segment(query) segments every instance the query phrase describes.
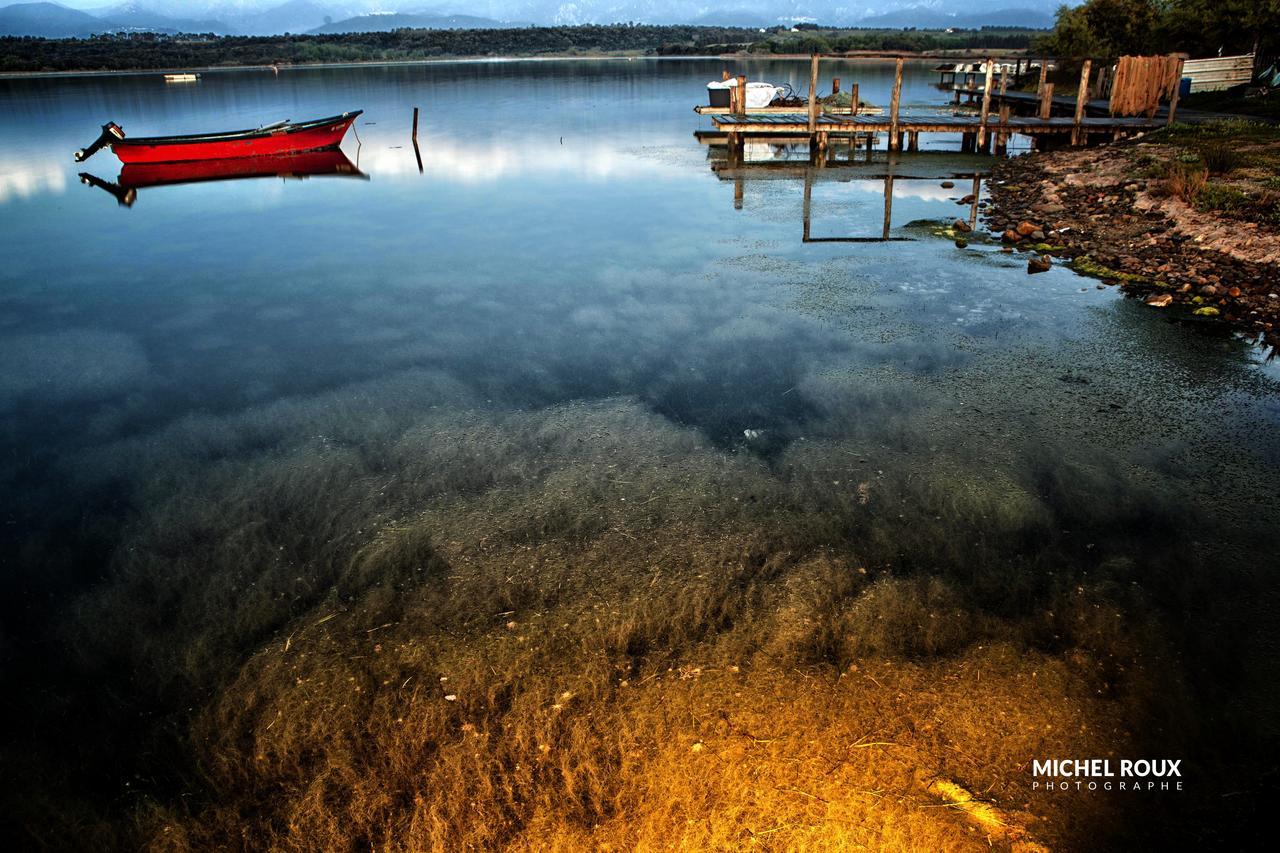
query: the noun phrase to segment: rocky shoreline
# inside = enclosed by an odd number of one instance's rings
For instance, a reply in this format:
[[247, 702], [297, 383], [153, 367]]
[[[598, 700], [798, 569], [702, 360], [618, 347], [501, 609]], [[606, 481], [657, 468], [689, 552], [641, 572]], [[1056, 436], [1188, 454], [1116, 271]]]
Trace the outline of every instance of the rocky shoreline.
[[[1005, 250], [1030, 252], [1028, 272], [1041, 272], [1057, 259], [1156, 308], [1168, 308], [1181, 315], [1223, 324], [1255, 336], [1280, 351], [1280, 224], [1236, 210], [1229, 214], [1186, 203], [1170, 192], [1160, 164], [1186, 161], [1188, 155], [1175, 145], [1162, 142], [1128, 142], [1099, 148], [1044, 152], [999, 161], [988, 184], [991, 192], [982, 217], [993, 238], [1005, 243]], [[1269, 201], [1271, 197], [1265, 189], [1256, 194]], [[1264, 171], [1260, 180], [1269, 185]]]

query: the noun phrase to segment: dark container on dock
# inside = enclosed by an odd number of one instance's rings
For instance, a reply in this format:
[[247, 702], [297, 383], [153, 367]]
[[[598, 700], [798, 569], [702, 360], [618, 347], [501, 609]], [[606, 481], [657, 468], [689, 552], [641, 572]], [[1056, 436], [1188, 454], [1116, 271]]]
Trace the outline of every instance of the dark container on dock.
[[712, 82], [707, 84], [709, 102], [709, 106], [714, 107], [722, 107], [726, 108], [730, 106], [730, 93], [736, 86], [736, 81], [727, 81], [723, 82]]

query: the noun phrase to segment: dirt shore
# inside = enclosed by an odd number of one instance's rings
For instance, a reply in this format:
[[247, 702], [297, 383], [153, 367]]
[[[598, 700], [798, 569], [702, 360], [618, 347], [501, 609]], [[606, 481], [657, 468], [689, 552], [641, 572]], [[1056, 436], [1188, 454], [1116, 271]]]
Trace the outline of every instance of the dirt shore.
[[1032, 266], [1058, 258], [1078, 271], [1119, 287], [1153, 307], [1202, 321], [1224, 323], [1262, 338], [1273, 347], [1280, 346], [1280, 165], [1280, 136], [1274, 129], [1225, 127], [1202, 130], [1176, 129], [1141, 139], [1096, 148], [1037, 153], [998, 162], [990, 183], [990, 203], [985, 210], [985, 226], [1012, 251], [1033, 252]]

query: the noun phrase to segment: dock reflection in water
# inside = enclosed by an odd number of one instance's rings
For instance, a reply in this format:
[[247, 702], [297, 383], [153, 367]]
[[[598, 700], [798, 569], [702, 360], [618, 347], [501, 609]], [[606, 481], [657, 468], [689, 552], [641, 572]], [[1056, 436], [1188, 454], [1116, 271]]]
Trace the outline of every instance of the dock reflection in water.
[[[712, 170], [720, 180], [733, 182], [733, 209], [743, 210], [746, 182], [768, 180], [803, 181], [802, 243], [859, 243], [910, 242], [917, 238], [892, 234], [892, 218], [895, 187], [914, 182], [951, 183], [967, 202], [966, 221], [970, 229], [975, 229], [981, 204], [982, 181], [990, 173], [973, 167], [967, 159], [953, 156], [917, 155], [905, 159], [893, 154], [878, 160], [871, 146], [858, 147], [852, 138], [844, 149], [833, 146], [820, 158], [813, 157], [807, 140], [802, 138], [782, 138], [747, 141], [736, 150], [725, 134], [699, 133], [697, 139], [708, 148], [707, 155]], [[855, 183], [881, 182], [884, 201], [879, 235], [814, 236], [812, 232], [814, 185], [821, 183]]]

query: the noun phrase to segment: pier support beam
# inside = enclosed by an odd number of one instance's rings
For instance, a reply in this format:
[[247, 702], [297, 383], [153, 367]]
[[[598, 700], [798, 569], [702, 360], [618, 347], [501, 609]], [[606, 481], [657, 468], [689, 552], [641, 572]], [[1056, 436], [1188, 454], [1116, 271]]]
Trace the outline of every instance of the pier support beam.
[[1041, 86], [1040, 93], [1040, 98], [1038, 106], [1038, 116], [1041, 120], [1050, 118], [1052, 111], [1054, 87], [1054, 83], [1045, 83]]
[[1072, 134], [1072, 145], [1083, 145], [1086, 137], [1082, 127], [1082, 122], [1087, 104], [1089, 84], [1091, 69], [1091, 60], [1086, 59], [1083, 63], [1077, 96]]
[[818, 112], [817, 97], [818, 74], [820, 57], [816, 53], [811, 56], [810, 83], [808, 101], [808, 131], [812, 135], [816, 130]]
[[984, 147], [987, 140], [987, 125], [989, 117], [991, 96], [991, 88], [993, 83], [994, 59], [989, 57], [986, 61], [986, 70], [979, 126], [977, 142], [980, 148]]
[[1174, 121], [1180, 93], [1182, 75], [1185, 61], [1187, 55], [1183, 55], [1178, 58], [1176, 79], [1179, 80], [1171, 96], [1168, 112], [1167, 125], [1172, 125]]
[[891, 150], [899, 150], [901, 146], [901, 140], [898, 129], [901, 92], [903, 77], [904, 60], [900, 57], [896, 62], [895, 77], [890, 106], [890, 120], [889, 143]]

